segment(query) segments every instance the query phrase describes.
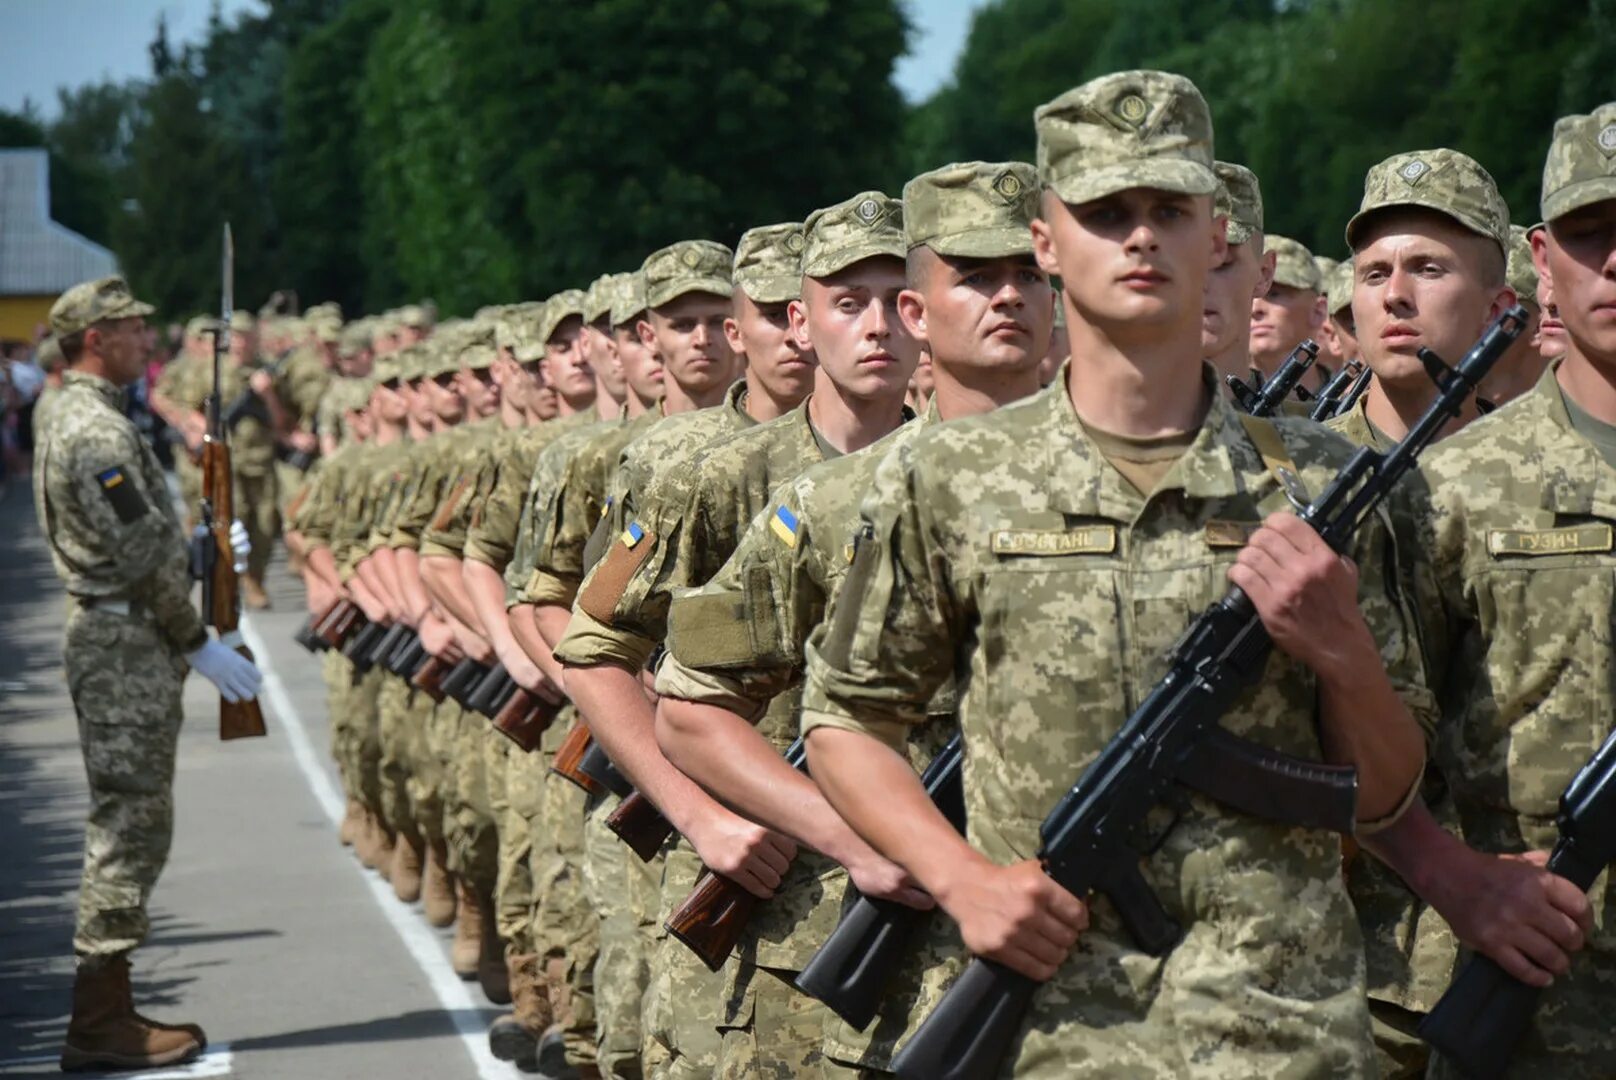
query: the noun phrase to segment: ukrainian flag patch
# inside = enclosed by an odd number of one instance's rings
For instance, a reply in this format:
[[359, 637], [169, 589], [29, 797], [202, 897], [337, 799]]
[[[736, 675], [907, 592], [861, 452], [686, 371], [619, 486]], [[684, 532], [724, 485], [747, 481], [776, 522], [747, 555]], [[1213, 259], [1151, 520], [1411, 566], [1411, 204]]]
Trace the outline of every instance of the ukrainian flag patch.
[[643, 540], [645, 533], [642, 527], [636, 522], [631, 522], [621, 535], [621, 540], [625, 547], [632, 549]]
[[125, 476], [121, 466], [115, 466], [97, 474], [97, 478], [103, 488], [109, 490], [125, 483]]
[[770, 525], [775, 534], [789, 547], [795, 548], [797, 542], [798, 518], [784, 505], [777, 507], [771, 520]]

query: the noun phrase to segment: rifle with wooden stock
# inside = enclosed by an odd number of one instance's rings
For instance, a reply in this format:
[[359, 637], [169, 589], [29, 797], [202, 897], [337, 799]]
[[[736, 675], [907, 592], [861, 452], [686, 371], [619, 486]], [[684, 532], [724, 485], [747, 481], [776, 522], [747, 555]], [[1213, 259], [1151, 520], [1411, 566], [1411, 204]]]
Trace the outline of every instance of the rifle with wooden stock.
[[580, 771], [579, 766], [593, 740], [587, 725], [581, 719], [576, 722], [558, 749], [550, 767], [550, 771], [576, 785], [590, 795], [600, 794], [604, 789], [595, 779]]
[[351, 635], [369, 623], [358, 605], [345, 598], [340, 598], [314, 623], [313, 632], [324, 644], [327, 649], [341, 649]]
[[437, 703], [441, 704], [448, 698], [442, 688], [442, 684], [449, 674], [452, 664], [434, 655], [428, 654], [425, 661], [410, 677], [411, 686], [425, 693]]
[[[233, 309], [233, 242], [229, 223], [223, 227], [221, 320], [215, 332], [212, 388], [205, 405], [207, 425], [201, 452], [202, 488], [198, 520], [192, 547], [193, 569], [202, 583], [201, 612], [204, 623], [216, 630], [220, 642], [251, 662], [253, 654], [244, 643], [239, 630], [240, 608], [238, 574], [230, 534], [234, 519], [232, 462], [221, 411], [220, 388], [223, 361], [228, 351], [229, 327]], [[225, 740], [266, 735], [267, 731], [259, 702], [254, 698], [233, 702], [220, 699], [220, 739]]]
[[551, 702], [518, 686], [493, 719], [494, 728], [525, 752], [531, 753], [539, 748], [541, 738], [551, 725], [562, 706]]

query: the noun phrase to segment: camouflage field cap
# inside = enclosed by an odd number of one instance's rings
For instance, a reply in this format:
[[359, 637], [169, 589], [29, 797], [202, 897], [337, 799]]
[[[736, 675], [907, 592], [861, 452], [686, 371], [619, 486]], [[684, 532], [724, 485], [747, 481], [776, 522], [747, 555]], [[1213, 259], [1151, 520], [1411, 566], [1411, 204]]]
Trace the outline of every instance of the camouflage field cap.
[[1068, 204], [1082, 203], [1132, 188], [1149, 188], [1194, 195], [1215, 193], [1212, 119], [1205, 99], [1190, 80], [1168, 72], [1141, 70], [1109, 74], [1080, 85], [1035, 110], [1038, 178]]
[[370, 377], [379, 385], [398, 382], [402, 378], [398, 356], [394, 354], [378, 358], [373, 364]]
[[340, 304], [334, 301], [328, 301], [310, 307], [304, 313], [304, 318], [308, 320], [327, 320], [341, 323], [343, 314]]
[[1522, 303], [1536, 303], [1539, 276], [1533, 262], [1528, 228], [1512, 224], [1510, 228], [1511, 242], [1507, 253], [1506, 270], [1506, 281]]
[[1556, 123], [1543, 174], [1540, 208], [1543, 220], [1547, 222], [1588, 205], [1616, 198], [1616, 101], [1600, 105], [1591, 114], [1563, 116]]
[[253, 315], [243, 310], [232, 311], [231, 317], [230, 328], [233, 333], [252, 334], [257, 328], [258, 324]]
[[1349, 220], [1345, 232], [1348, 245], [1356, 250], [1366, 220], [1376, 212], [1393, 207], [1422, 207], [1448, 216], [1470, 231], [1493, 240], [1504, 253], [1508, 249], [1509, 211], [1492, 177], [1478, 162], [1459, 151], [1442, 148], [1397, 154], [1372, 167], [1366, 175], [1364, 193], [1359, 211]]
[[59, 338], [75, 334], [98, 322], [150, 315], [155, 310], [152, 306], [137, 300], [133, 297], [125, 280], [120, 276], [110, 276], [78, 284], [63, 292], [51, 306], [48, 317], [51, 331]]
[[613, 327], [620, 327], [635, 321], [647, 308], [645, 278], [642, 272], [636, 271], [622, 275], [614, 296], [610, 316]]
[[1038, 214], [1038, 190], [1035, 168], [1026, 162], [979, 162], [954, 163], [918, 175], [905, 185], [902, 202], [906, 244], [909, 249], [924, 245], [941, 255], [981, 258], [1028, 254], [1032, 251], [1030, 223]]
[[878, 191], [866, 191], [834, 205], [816, 210], [805, 221], [801, 272], [804, 277], [821, 278], [829, 277], [864, 259], [880, 256], [904, 258], [907, 252], [903, 203]]
[[736, 245], [732, 274], [733, 282], [756, 304], [772, 304], [797, 299], [800, 295], [802, 274], [801, 259], [804, 248], [804, 231], [802, 223], [783, 223], [753, 228], [745, 232]]
[[724, 245], [709, 240], [686, 240], [665, 247], [649, 255], [640, 269], [645, 278], [647, 307], [655, 309], [691, 292], [702, 292], [729, 298], [733, 291], [732, 269], [734, 253]]
[[35, 361], [41, 370], [48, 374], [61, 371], [65, 365], [65, 358], [56, 335], [52, 334], [45, 337], [36, 346]]
[[431, 327], [433, 321], [425, 308], [421, 305], [414, 304], [401, 307], [396, 314], [396, 321], [398, 325], [415, 329], [426, 329]]
[[1258, 179], [1252, 171], [1238, 164], [1217, 161], [1212, 165], [1217, 184], [1214, 198], [1216, 214], [1227, 219], [1226, 235], [1229, 245], [1246, 244], [1255, 234], [1264, 230], [1264, 210]]
[[1275, 283], [1293, 288], [1317, 292], [1323, 292], [1323, 284], [1311, 252], [1298, 241], [1276, 234], [1270, 234], [1265, 237], [1265, 253], [1273, 251], [1276, 255], [1276, 267], [1273, 279]]
[[1327, 291], [1330, 275], [1339, 264], [1338, 260], [1326, 256], [1314, 255], [1313, 261], [1318, 273], [1321, 284], [1321, 291]]
[[583, 318], [585, 311], [584, 307], [587, 295], [583, 290], [569, 289], [554, 294], [544, 302], [544, 306], [537, 319], [534, 335], [541, 344], [547, 343], [566, 319], [573, 316]]
[[360, 319], [345, 325], [339, 339], [339, 350], [346, 354], [355, 354], [371, 347], [373, 323], [370, 319]]
[[200, 315], [194, 317], [187, 322], [184, 329], [184, 337], [189, 338], [194, 338], [212, 335], [216, 321], [213, 317]]
[[1350, 307], [1355, 283], [1355, 268], [1351, 259], [1337, 264], [1324, 283], [1327, 296], [1328, 313], [1333, 316]]
[[497, 356], [497, 350], [490, 342], [479, 340], [468, 344], [460, 350], [457, 359], [457, 366], [470, 371], [482, 371], [491, 369]]
[[592, 282], [585, 294], [581, 314], [585, 323], [591, 324], [608, 315], [611, 305], [614, 274], [603, 274]]

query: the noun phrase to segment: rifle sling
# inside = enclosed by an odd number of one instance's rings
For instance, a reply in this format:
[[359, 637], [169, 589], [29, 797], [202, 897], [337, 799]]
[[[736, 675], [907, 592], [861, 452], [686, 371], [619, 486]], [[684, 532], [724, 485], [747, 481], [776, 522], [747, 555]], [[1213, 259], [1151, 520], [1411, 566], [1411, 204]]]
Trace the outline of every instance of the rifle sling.
[[1180, 783], [1241, 812], [1281, 824], [1328, 830], [1350, 835], [1355, 829], [1357, 778], [1355, 767], [1331, 765], [1292, 756], [1233, 734], [1219, 726], [1190, 747], [1172, 766], [1171, 773]]

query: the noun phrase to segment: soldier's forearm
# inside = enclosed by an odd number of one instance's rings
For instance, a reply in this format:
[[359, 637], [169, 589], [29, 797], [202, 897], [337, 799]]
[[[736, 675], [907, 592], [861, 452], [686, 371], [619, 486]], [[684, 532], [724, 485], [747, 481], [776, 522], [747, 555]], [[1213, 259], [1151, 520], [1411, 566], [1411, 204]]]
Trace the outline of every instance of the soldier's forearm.
[[333, 552], [327, 544], [311, 543], [305, 553], [305, 565], [339, 595], [344, 592], [343, 580], [335, 562]]
[[551, 682], [558, 687], [563, 685], [564, 673], [552, 650], [538, 629], [533, 606], [529, 604], [516, 604], [507, 610], [507, 622], [515, 641]]
[[475, 610], [465, 596], [460, 560], [445, 555], [430, 555], [419, 559], [420, 575], [430, 595], [458, 621], [486, 640], [486, 635]]
[[376, 567], [380, 580], [388, 592], [391, 604], [406, 623], [413, 626], [409, 616], [409, 610], [392, 549], [383, 546], [374, 550], [370, 558]]
[[1425, 738], [1385, 673], [1378, 652], [1370, 651], [1351, 679], [1319, 679], [1320, 735], [1326, 761], [1357, 766], [1359, 776], [1357, 819], [1361, 822], [1378, 822], [1393, 814], [1404, 802], [1422, 774], [1426, 756]]
[[379, 604], [386, 617], [392, 617], [394, 613], [392, 600], [381, 578], [379, 571], [372, 558], [366, 556], [355, 564], [355, 580], [360, 581], [375, 604]]
[[394, 561], [398, 571], [400, 584], [411, 617], [418, 621], [424, 618], [433, 607], [432, 599], [422, 581], [418, 553], [412, 548], [393, 548]]
[[461, 563], [462, 579], [466, 594], [478, 617], [480, 624], [497, 653], [518, 647], [511, 633], [505, 605], [505, 588], [503, 580], [493, 567], [479, 561], [467, 559]]

